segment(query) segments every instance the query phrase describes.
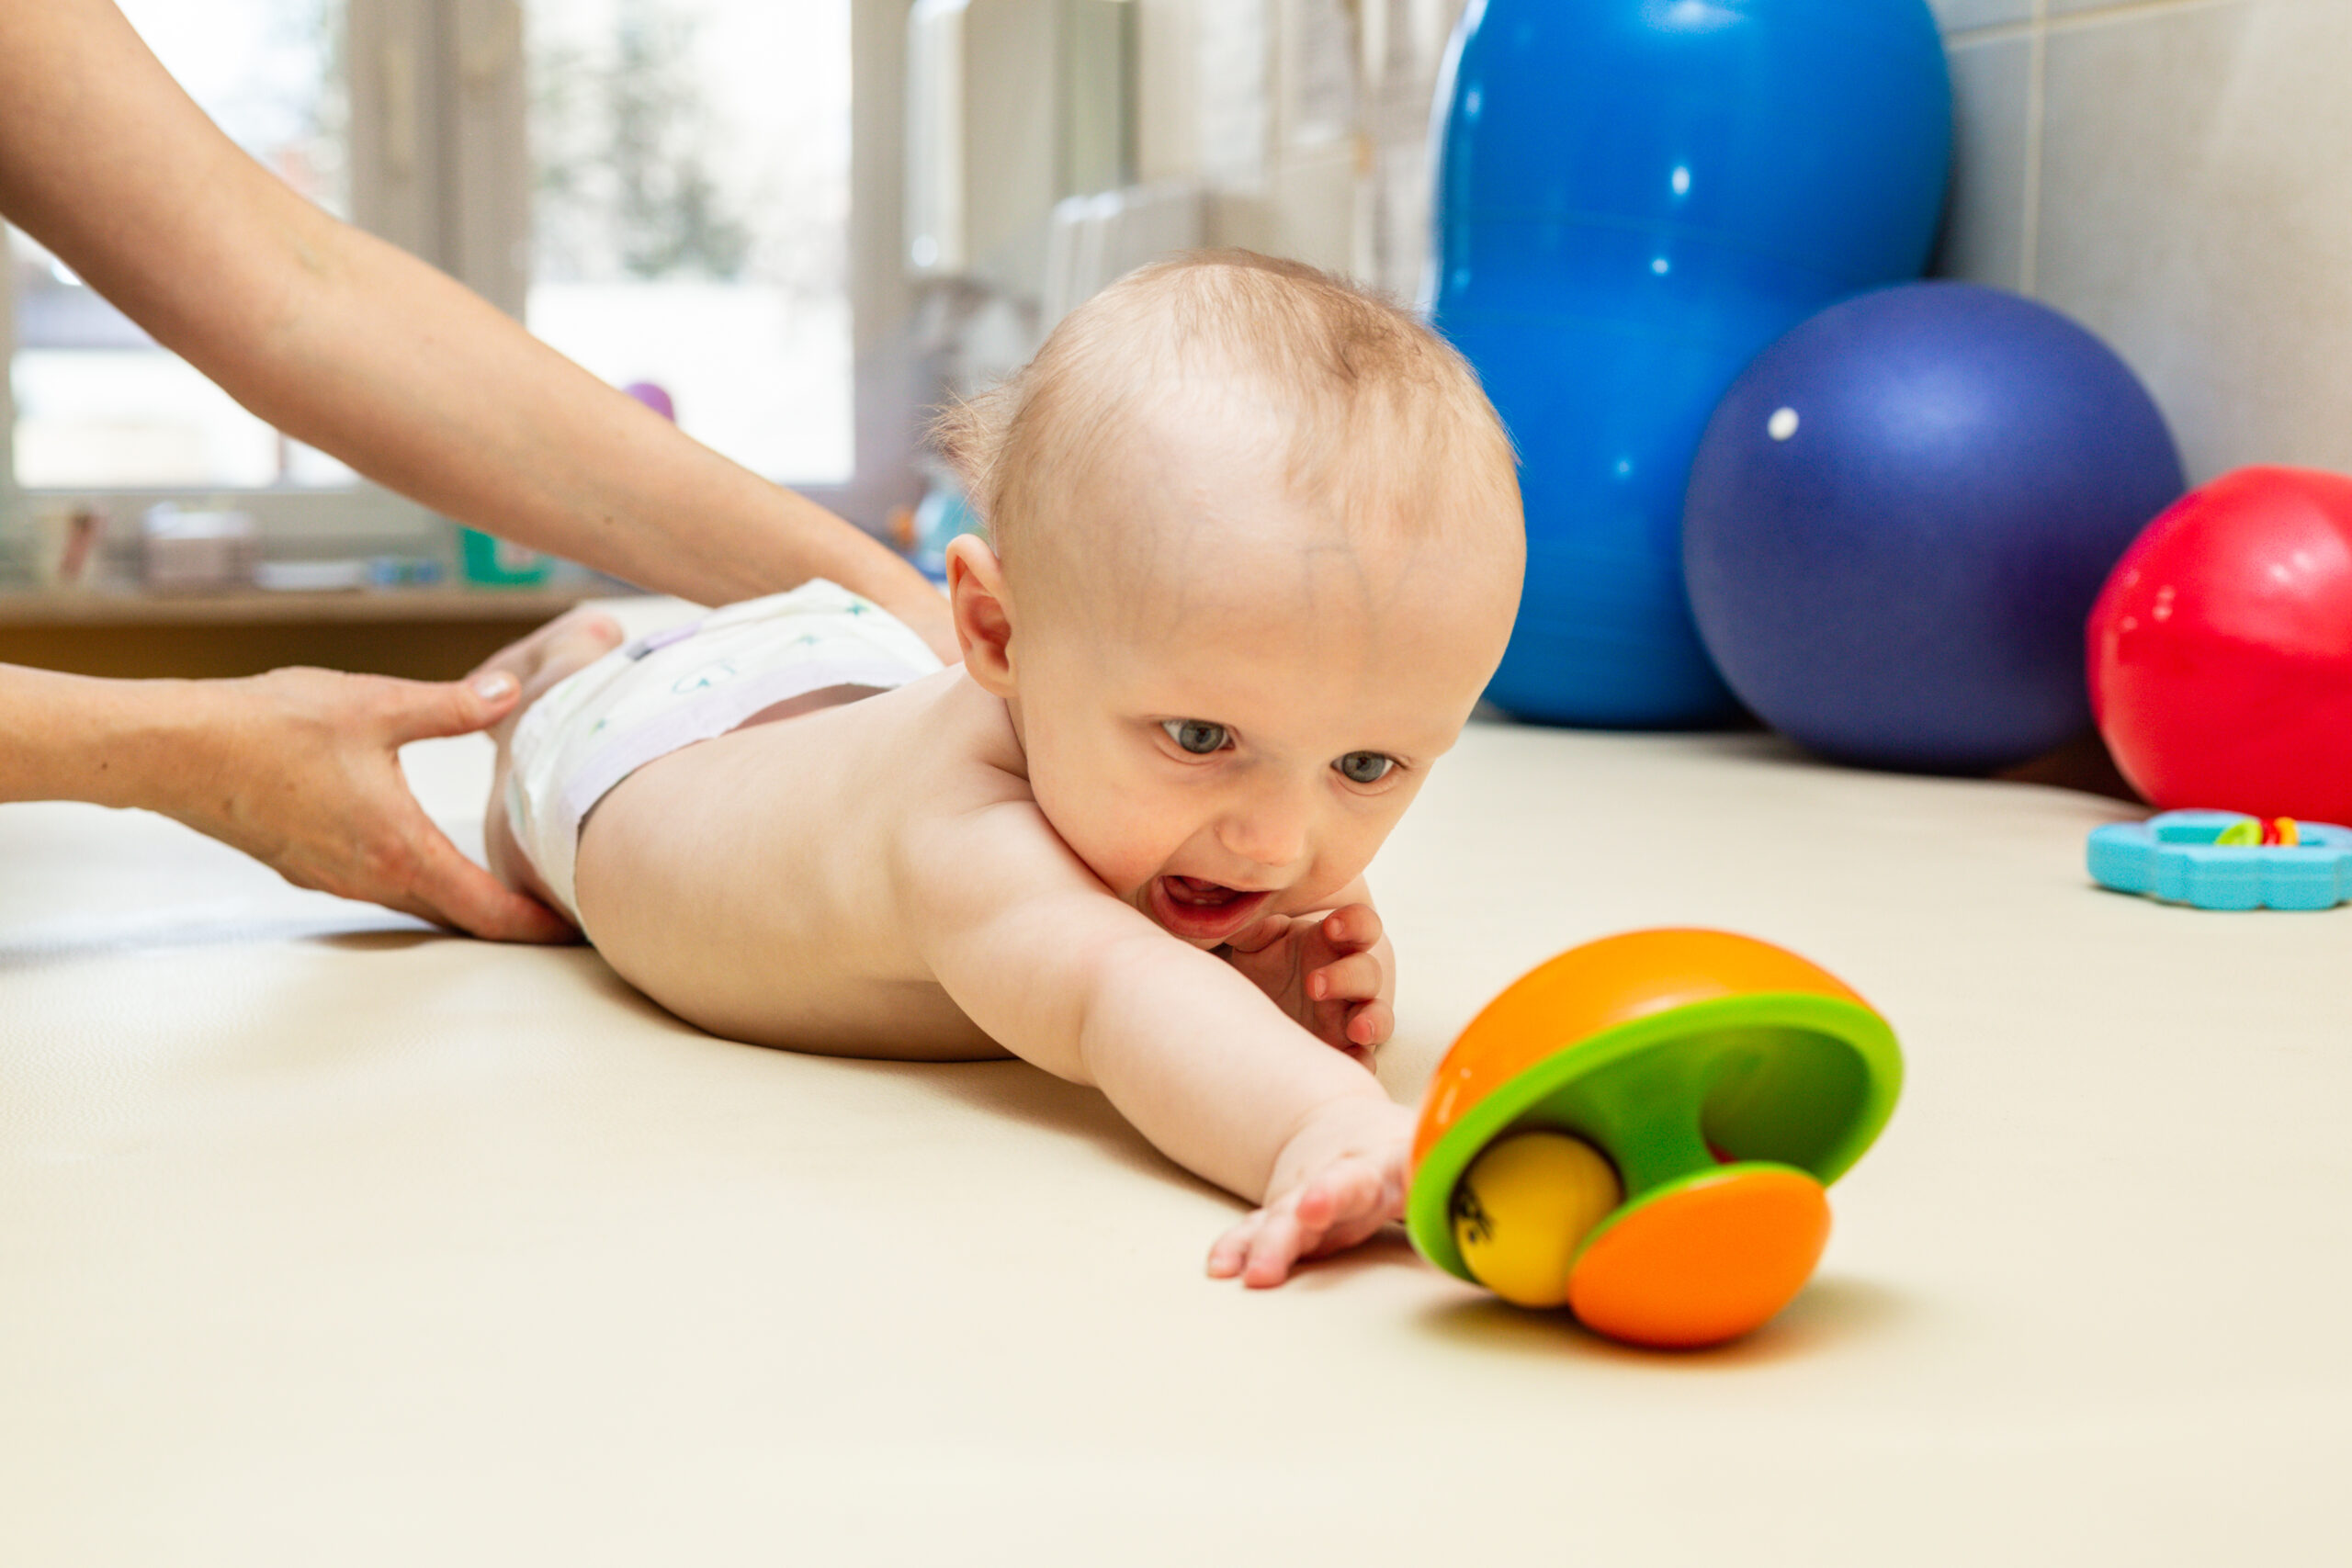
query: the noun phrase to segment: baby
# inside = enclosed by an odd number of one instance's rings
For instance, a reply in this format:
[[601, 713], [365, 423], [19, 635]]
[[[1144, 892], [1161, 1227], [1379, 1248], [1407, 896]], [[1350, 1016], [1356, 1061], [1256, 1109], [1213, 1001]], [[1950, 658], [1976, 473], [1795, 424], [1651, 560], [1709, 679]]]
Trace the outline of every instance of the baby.
[[916, 637], [863, 600], [820, 581], [610, 652], [611, 624], [563, 623], [536, 643], [530, 685], [571, 672], [503, 737], [490, 830], [492, 868], [572, 918], [619, 974], [684, 1019], [729, 1038], [822, 1053], [940, 1061], [1011, 1054], [1102, 1092], [1165, 1155], [1259, 1206], [1213, 1245], [1209, 1273], [1276, 1285], [1300, 1259], [1353, 1246], [1401, 1213], [1411, 1120], [1367, 1068], [1392, 1027], [1393, 964], [1363, 873], [1464, 722], [1502, 653], [1520, 593], [1524, 544], [1512, 449], [1468, 367], [1413, 318], [1301, 265], [1216, 252], [1140, 269], [1071, 313], [1022, 372], [944, 420], [942, 439], [989, 533], [948, 547], [948, 592], [964, 662], [944, 670]]

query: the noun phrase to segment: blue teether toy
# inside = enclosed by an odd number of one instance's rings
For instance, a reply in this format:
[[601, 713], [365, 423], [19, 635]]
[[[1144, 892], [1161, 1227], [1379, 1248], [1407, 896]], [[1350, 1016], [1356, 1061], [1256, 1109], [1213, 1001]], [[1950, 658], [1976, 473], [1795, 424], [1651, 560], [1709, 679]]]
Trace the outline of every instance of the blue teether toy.
[[2301, 823], [2283, 818], [2267, 825], [2258, 818], [2228, 811], [2183, 810], [2162, 813], [2144, 822], [2100, 826], [2089, 834], [2086, 855], [2090, 875], [2106, 887], [2208, 909], [2325, 910], [2352, 898], [2352, 829], [2332, 824]]

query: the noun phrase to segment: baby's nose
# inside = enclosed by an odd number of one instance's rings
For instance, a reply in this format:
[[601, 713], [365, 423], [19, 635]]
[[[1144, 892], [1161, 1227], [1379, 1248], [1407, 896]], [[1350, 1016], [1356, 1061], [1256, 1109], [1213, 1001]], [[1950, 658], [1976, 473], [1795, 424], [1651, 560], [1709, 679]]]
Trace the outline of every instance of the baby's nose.
[[1309, 814], [1289, 800], [1260, 798], [1241, 804], [1226, 815], [1219, 826], [1219, 840], [1228, 852], [1260, 868], [1282, 868], [1295, 865], [1306, 857], [1309, 837]]

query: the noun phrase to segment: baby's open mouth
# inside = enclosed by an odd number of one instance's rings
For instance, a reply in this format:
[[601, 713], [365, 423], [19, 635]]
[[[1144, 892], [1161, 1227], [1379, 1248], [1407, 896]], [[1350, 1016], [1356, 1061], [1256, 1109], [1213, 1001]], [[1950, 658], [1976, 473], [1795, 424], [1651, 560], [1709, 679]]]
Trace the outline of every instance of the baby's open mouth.
[[1149, 912], [1169, 931], [1188, 942], [1217, 943], [1229, 939], [1258, 917], [1272, 890], [1245, 890], [1191, 876], [1170, 875], [1156, 878], [1149, 888]]
[[1169, 886], [1171, 897], [1179, 903], [1200, 908], [1221, 908], [1244, 896], [1239, 890], [1198, 878], [1187, 876], [1171, 876], [1165, 879]]

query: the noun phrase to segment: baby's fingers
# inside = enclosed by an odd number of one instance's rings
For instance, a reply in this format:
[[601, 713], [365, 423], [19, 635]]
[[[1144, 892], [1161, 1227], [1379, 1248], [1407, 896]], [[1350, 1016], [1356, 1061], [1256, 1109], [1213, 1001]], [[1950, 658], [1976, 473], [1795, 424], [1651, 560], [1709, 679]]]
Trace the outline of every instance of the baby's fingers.
[[1351, 1010], [1343, 1029], [1344, 1037], [1349, 1043], [1369, 1052], [1386, 1043], [1393, 1032], [1395, 1021], [1392, 1008], [1385, 1002], [1375, 998]]
[[1266, 1217], [1266, 1211], [1257, 1209], [1220, 1235], [1213, 1245], [1207, 1261], [1207, 1273], [1213, 1279], [1228, 1279], [1240, 1272], [1248, 1258], [1250, 1242]]
[[1234, 952], [1241, 953], [1255, 953], [1272, 944], [1286, 933], [1293, 917], [1281, 914], [1272, 914], [1262, 918], [1227, 941], [1226, 946]]
[[1261, 1288], [1281, 1283], [1301, 1249], [1297, 1222], [1287, 1203], [1255, 1211], [1218, 1238], [1210, 1254], [1207, 1270], [1211, 1278], [1225, 1279], [1239, 1275], [1250, 1287]]
[[1311, 1222], [1305, 1212], [1315, 1192], [1311, 1187], [1300, 1195], [1298, 1202], [1266, 1211], [1267, 1220], [1254, 1234], [1239, 1275], [1244, 1285], [1254, 1290], [1278, 1286], [1286, 1280], [1293, 1267], [1320, 1236], [1321, 1224], [1329, 1215], [1318, 1215]]
[[1300, 1259], [1328, 1255], [1361, 1242], [1379, 1229], [1401, 1206], [1401, 1193], [1391, 1193], [1381, 1166], [1363, 1158], [1349, 1158], [1322, 1172], [1280, 1201], [1250, 1216], [1220, 1239], [1211, 1255], [1210, 1272], [1216, 1278], [1239, 1277], [1250, 1288], [1262, 1289], [1283, 1284]]
[[1379, 959], [1370, 953], [1355, 952], [1315, 969], [1306, 977], [1307, 994], [1312, 1000], [1365, 1000], [1378, 996], [1384, 976]]
[[1365, 904], [1351, 904], [1332, 911], [1320, 924], [1321, 934], [1336, 950], [1350, 952], [1371, 948], [1379, 941], [1384, 929], [1377, 912]]

